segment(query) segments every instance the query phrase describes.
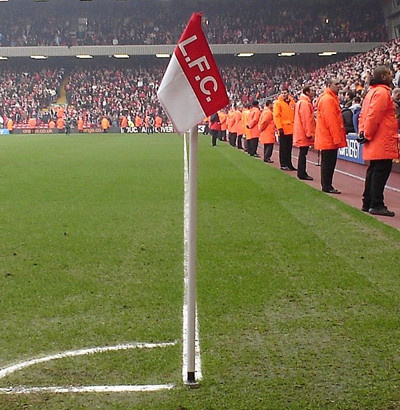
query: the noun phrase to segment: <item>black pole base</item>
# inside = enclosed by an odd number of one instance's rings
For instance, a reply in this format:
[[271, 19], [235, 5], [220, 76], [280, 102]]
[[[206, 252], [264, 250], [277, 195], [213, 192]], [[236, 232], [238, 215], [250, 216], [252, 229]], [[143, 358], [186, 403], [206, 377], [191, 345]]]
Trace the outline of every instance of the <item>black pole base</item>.
[[187, 375], [187, 380], [185, 384], [192, 388], [197, 388], [199, 385], [195, 378], [195, 372], [188, 372]]

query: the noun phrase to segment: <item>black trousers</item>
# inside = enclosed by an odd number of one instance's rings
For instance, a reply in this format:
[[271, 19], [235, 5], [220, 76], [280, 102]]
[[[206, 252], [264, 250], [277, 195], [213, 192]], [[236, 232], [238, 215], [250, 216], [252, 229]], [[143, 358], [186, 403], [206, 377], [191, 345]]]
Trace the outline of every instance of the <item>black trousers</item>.
[[337, 161], [338, 149], [332, 149], [330, 150], [321, 150], [321, 179], [322, 191], [326, 191], [334, 189], [332, 184], [333, 182], [333, 177]]
[[386, 159], [382, 160], [371, 160], [368, 168], [366, 172], [365, 185], [363, 196], [363, 207], [368, 208], [379, 208], [384, 206], [384, 189], [391, 172], [393, 163], [391, 159]]
[[237, 148], [239, 149], [243, 149], [242, 138], [244, 137], [241, 135], [237, 135]]
[[279, 136], [278, 140], [279, 142], [279, 155], [280, 165], [281, 167], [285, 167], [294, 168], [292, 162], [292, 151], [293, 139], [293, 135], [282, 135], [284, 136]]
[[297, 170], [298, 168], [297, 175], [299, 178], [304, 178], [308, 175], [306, 171], [306, 159], [309, 149], [309, 147], [307, 146], [305, 147], [301, 147], [300, 146], [299, 151], [298, 163]]
[[264, 144], [264, 161], [269, 160], [270, 160], [273, 152], [273, 149], [274, 143], [268, 143]]
[[248, 140], [247, 141], [247, 151], [250, 156], [254, 156], [257, 152], [257, 151], [259, 139], [258, 137], [256, 138], [252, 138]]
[[230, 132], [229, 135], [229, 141], [230, 145], [234, 147], [235, 146], [236, 146], [237, 133], [234, 133]]
[[212, 138], [212, 146], [216, 146], [217, 144], [216, 145], [217, 140], [219, 137], [219, 135], [220, 131], [216, 130], [209, 130], [210, 133]]

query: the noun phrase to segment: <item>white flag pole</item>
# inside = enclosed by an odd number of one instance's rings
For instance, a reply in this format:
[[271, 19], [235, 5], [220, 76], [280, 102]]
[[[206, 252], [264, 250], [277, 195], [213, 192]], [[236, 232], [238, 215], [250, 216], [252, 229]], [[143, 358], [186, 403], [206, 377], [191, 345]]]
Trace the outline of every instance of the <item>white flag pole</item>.
[[188, 231], [188, 298], [187, 305], [188, 309], [187, 320], [187, 383], [192, 384], [196, 384], [195, 371], [196, 318], [196, 262], [197, 248], [196, 244], [197, 212], [197, 186], [198, 164], [198, 128], [196, 124], [190, 131], [189, 158], [189, 219], [188, 223], [189, 227]]

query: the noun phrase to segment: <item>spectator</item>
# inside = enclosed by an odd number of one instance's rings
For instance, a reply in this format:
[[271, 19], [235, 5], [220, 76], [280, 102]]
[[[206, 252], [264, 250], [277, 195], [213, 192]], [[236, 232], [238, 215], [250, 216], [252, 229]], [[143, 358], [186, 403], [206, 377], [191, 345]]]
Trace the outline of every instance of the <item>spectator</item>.
[[338, 79], [334, 78], [328, 81], [326, 90], [319, 98], [317, 102], [317, 114], [315, 140], [315, 149], [321, 150], [321, 179], [322, 191], [333, 194], [340, 194], [341, 192], [333, 187], [333, 177], [336, 165], [338, 149], [347, 146], [345, 131], [339, 103], [338, 94], [340, 87], [340, 83]]
[[398, 132], [398, 123], [395, 114], [395, 106], [391, 94], [390, 86], [392, 83], [393, 77], [390, 69], [385, 66], [377, 66], [373, 73], [373, 77], [371, 81], [371, 87], [364, 100], [360, 116], [360, 137], [359, 141], [364, 144], [363, 155], [364, 160], [371, 161], [366, 173], [362, 210], [371, 214], [392, 217], [396, 214], [387, 208], [384, 203], [384, 189], [392, 168], [392, 159], [399, 159]]

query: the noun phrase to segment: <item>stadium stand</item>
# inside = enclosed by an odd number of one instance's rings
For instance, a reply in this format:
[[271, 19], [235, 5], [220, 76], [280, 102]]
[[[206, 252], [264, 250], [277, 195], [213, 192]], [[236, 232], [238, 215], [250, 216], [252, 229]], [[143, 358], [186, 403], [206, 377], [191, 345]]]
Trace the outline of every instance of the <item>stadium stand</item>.
[[[50, 2], [45, 5], [25, 2], [21, 10], [22, 0], [16, 0], [0, 5], [11, 18], [2, 20], [0, 24], [0, 47], [98, 45], [155, 44], [176, 44], [193, 9], [193, 3], [184, 3], [173, 0], [163, 3], [153, 0], [131, 4], [120, 4], [116, 7], [111, 7], [104, 1], [96, 1], [96, 12], [84, 2], [76, 2], [67, 8], [62, 8], [55, 2]], [[210, 43], [220, 44], [284, 43], [368, 42], [388, 40], [382, 10], [376, 7], [373, 0], [351, 2], [342, 0], [333, 2], [328, 0], [295, 2], [288, 0], [251, 0], [244, 2], [228, 3], [223, 0], [215, 1], [197, 1], [196, 8], [204, 13], [204, 29]]]

